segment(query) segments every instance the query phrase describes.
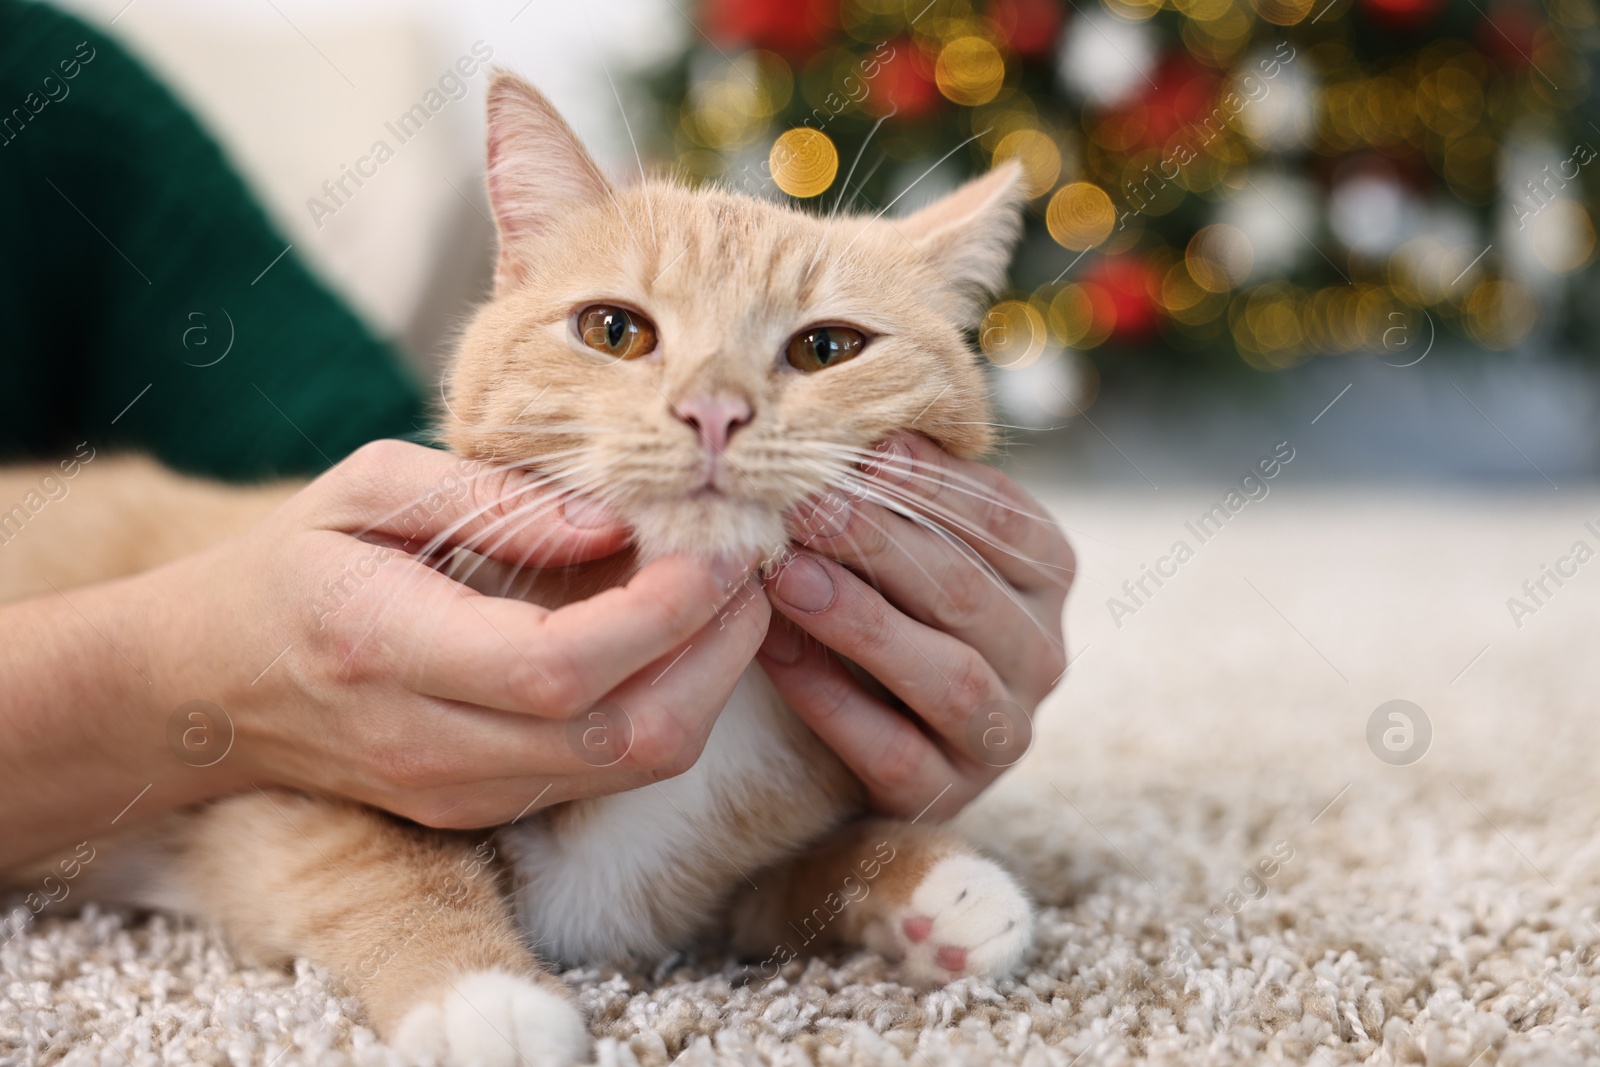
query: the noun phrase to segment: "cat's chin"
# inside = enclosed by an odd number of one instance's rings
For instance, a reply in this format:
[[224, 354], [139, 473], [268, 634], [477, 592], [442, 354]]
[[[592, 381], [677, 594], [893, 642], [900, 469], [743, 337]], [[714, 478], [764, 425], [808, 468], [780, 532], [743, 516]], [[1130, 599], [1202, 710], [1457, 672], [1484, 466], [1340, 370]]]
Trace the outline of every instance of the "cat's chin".
[[630, 512], [628, 518], [635, 531], [635, 543], [642, 561], [674, 554], [714, 557], [777, 553], [788, 540], [781, 516], [768, 506], [718, 495], [699, 495], [693, 497], [652, 502]]

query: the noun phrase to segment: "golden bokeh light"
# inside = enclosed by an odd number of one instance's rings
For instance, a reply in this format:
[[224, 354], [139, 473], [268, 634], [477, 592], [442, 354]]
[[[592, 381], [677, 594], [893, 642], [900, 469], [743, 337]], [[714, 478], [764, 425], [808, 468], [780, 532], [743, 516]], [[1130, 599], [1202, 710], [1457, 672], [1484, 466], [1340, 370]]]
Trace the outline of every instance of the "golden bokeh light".
[[1047, 229], [1056, 242], [1069, 250], [1082, 251], [1100, 244], [1113, 232], [1117, 214], [1108, 194], [1098, 186], [1089, 182], [1074, 182], [1059, 189], [1051, 199], [1046, 210]]
[[1026, 366], [1036, 361], [1044, 351], [1048, 340], [1048, 333], [1043, 315], [1030, 303], [1017, 300], [1006, 300], [996, 304], [983, 317], [979, 329], [979, 345], [988, 360], [1001, 368], [1016, 368]]
[[1390, 256], [1388, 267], [1388, 282], [1402, 301], [1419, 306], [1437, 304], [1463, 291], [1456, 286], [1465, 279], [1470, 286], [1481, 271], [1481, 259], [1474, 263], [1474, 252], [1465, 246], [1449, 244], [1436, 237], [1426, 235], [1408, 240]]
[[1225, 16], [1233, 6], [1233, 0], [1175, 0], [1175, 7], [1190, 19], [1204, 22], [1219, 19]]
[[1052, 138], [1037, 129], [1017, 129], [1003, 137], [994, 150], [993, 161], [995, 165], [1014, 159], [1022, 166], [1022, 186], [1027, 196], [1036, 197], [1050, 190], [1058, 179], [1062, 168], [1061, 152]]
[[1229, 325], [1241, 357], [1253, 367], [1263, 370], [1280, 370], [1297, 365], [1313, 355], [1303, 323], [1304, 295], [1298, 287], [1285, 283], [1269, 283], [1236, 295], [1229, 308]]
[[802, 126], [790, 129], [776, 139], [769, 153], [769, 162], [774, 182], [787, 194], [799, 198], [807, 198], [819, 195], [831, 185], [837, 173], [839, 161], [837, 150], [830, 139], [821, 131]]
[[718, 179], [726, 175], [728, 168], [727, 162], [719, 153], [700, 148], [681, 151], [677, 157], [678, 170], [693, 183], [697, 184]]
[[1477, 133], [1449, 141], [1444, 152], [1444, 174], [1452, 189], [1458, 196], [1470, 203], [1478, 204], [1487, 203], [1496, 186], [1498, 176], [1496, 170], [1498, 146], [1492, 138]]
[[726, 149], [748, 144], [766, 129], [772, 117], [789, 104], [793, 90], [793, 76], [785, 60], [770, 52], [751, 51], [717, 65], [690, 85], [684, 102], [682, 126], [685, 133], [695, 144], [714, 149]]
[[1442, 66], [1422, 77], [1417, 84], [1416, 107], [1423, 122], [1437, 133], [1447, 136], [1460, 136], [1474, 130], [1480, 122], [1484, 105], [1482, 86], [1476, 77], [1462, 65], [1451, 64]]
[[940, 91], [953, 102], [965, 106], [978, 106], [993, 100], [1003, 86], [1005, 75], [1005, 61], [998, 49], [989, 41], [977, 36], [963, 36], [953, 39], [940, 50], [935, 66], [935, 81]]
[[1180, 261], [1173, 264], [1164, 275], [1159, 292], [1159, 302], [1170, 317], [1184, 325], [1197, 326], [1214, 320], [1228, 304], [1225, 297], [1198, 284], [1190, 273], [1186, 263]]
[[1203, 21], [1195, 16], [1185, 21], [1181, 33], [1184, 43], [1197, 59], [1219, 70], [1231, 67], [1249, 44], [1253, 21], [1249, 14], [1230, 4], [1223, 4], [1217, 17]]
[[1266, 21], [1281, 26], [1296, 25], [1310, 15], [1314, 0], [1251, 0], [1251, 5], [1260, 17]]
[[1163, 0], [1106, 0], [1106, 7], [1116, 15], [1131, 21], [1144, 21], [1153, 17], [1164, 5]]

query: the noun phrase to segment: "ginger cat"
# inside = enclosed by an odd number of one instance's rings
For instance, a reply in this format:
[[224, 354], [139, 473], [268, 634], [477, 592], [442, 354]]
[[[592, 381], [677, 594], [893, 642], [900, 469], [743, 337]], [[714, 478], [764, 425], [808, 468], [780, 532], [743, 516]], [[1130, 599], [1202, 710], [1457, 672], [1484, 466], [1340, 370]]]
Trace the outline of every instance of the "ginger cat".
[[[461, 341], [441, 435], [463, 457], [519, 461], [605, 503], [634, 527], [639, 556], [782, 549], [786, 514], [804, 498], [834, 488], [905, 511], [859, 464], [874, 443], [911, 428], [966, 458], [991, 446], [983, 376], [964, 338], [987, 292], [998, 288], [1020, 227], [1016, 166], [996, 170], [906, 218], [826, 217], [734, 194], [654, 181], [624, 187], [607, 180], [551, 105], [524, 81], [499, 73], [489, 89], [488, 184], [501, 238], [495, 290]], [[468, 834], [427, 830], [358, 806], [290, 793], [257, 791], [165, 818], [100, 845], [88, 892], [216, 921], [243, 952], [269, 962], [309, 956], [358, 994], [376, 1030], [413, 1059], [448, 1064], [571, 1064], [587, 1058], [587, 1025], [569, 993], [527, 947], [557, 962], [649, 959], [720, 927], [766, 978], [799, 952], [822, 946], [868, 947], [897, 962], [908, 982], [933, 986], [964, 975], [1001, 976], [1017, 967], [1032, 942], [1033, 907], [1009, 873], [941, 827], [864, 817], [861, 786], [779, 699], [758, 666], [750, 665], [689, 772], [647, 789], [564, 804], [497, 830]], [[94, 473], [161, 497], [164, 530], [197, 486], [139, 462], [105, 458]], [[283, 496], [282, 489], [218, 491], [242, 526]], [[105, 565], [127, 571], [199, 547], [180, 538]], [[0, 598], [38, 591], [27, 573], [0, 570]], [[534, 588], [526, 596], [559, 603], [566, 591]], [[210, 519], [214, 538], [234, 532]]]

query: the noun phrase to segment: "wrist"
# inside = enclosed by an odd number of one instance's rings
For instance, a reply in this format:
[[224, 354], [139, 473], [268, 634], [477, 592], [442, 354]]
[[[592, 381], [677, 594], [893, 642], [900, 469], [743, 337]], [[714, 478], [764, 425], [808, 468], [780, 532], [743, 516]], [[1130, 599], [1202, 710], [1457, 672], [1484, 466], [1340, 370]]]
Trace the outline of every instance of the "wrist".
[[205, 609], [205, 574], [196, 574], [203, 557], [190, 557], [182, 562], [90, 590], [101, 603], [106, 617], [104, 651], [106, 686], [117, 695], [119, 711], [111, 736], [116, 737], [129, 764], [153, 783], [151, 793], [165, 807], [176, 807], [237, 792], [255, 781], [236, 745], [231, 672], [235, 670], [229, 656], [216, 654], [228, 642], [225, 612]]
[[162, 645], [159, 616], [147, 601], [148, 592], [130, 581], [61, 590], [0, 608], [0, 630], [9, 636], [0, 646], [0, 668], [4, 697], [0, 712], [0, 802], [7, 814], [7, 833], [0, 836], [0, 869], [123, 830], [144, 819], [237, 787], [223, 775], [199, 774], [176, 759], [166, 744], [167, 699], [160, 684], [163, 671], [152, 651]]

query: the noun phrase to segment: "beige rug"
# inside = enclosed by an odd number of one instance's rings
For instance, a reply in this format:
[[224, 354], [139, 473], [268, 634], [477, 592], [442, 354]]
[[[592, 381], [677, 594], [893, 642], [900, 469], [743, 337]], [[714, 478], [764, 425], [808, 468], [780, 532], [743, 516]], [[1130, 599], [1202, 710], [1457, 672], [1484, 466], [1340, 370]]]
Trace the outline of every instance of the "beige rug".
[[[964, 819], [967, 828], [1015, 863], [1046, 908], [1026, 975], [994, 985], [971, 981], [919, 997], [889, 982], [867, 956], [796, 965], [777, 982], [741, 984], [738, 969], [719, 960], [676, 960], [652, 976], [575, 972], [566, 977], [593, 1015], [600, 1063], [951, 1064], [1423, 1063], [1447, 1067], [1600, 1062], [1600, 794], [1595, 766], [1600, 750], [1600, 561], [1588, 561], [1516, 623], [1506, 601], [1581, 540], [1600, 550], [1600, 494], [1572, 491], [1431, 499], [1408, 493], [1302, 492], [1290, 468], [1203, 546], [1185, 527], [1227, 489], [1054, 497], [1079, 547], [1084, 572], [1069, 614], [1076, 664], [1042, 717], [1037, 745], [1022, 767]], [[287, 975], [240, 968], [215, 939], [179, 923], [92, 912], [78, 919], [49, 918], [0, 950], [0, 1064], [387, 1063], [388, 1054], [309, 968]], [[1105, 600], [1184, 538], [1196, 552], [1176, 572], [1115, 625]], [[1382, 720], [1369, 747], [1368, 718], [1391, 699], [1414, 701], [1432, 726], [1424, 758], [1420, 718]]]

